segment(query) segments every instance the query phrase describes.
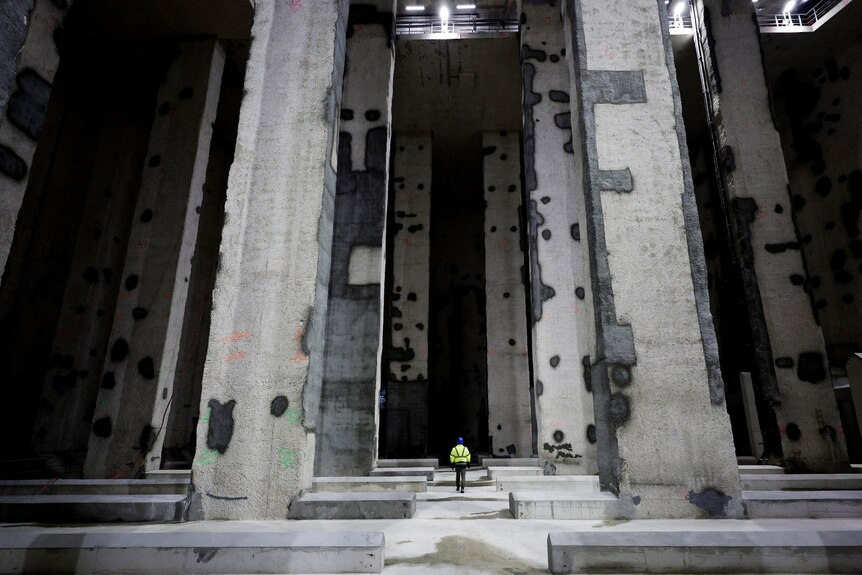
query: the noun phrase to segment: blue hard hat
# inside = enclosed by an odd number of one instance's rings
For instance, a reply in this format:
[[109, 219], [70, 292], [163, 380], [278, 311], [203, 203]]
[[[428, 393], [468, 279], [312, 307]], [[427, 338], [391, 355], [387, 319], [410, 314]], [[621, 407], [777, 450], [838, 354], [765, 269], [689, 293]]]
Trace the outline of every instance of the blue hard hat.
[[463, 438], [459, 437], [457, 440], [458, 445], [459, 444], [463, 444], [464, 442]]

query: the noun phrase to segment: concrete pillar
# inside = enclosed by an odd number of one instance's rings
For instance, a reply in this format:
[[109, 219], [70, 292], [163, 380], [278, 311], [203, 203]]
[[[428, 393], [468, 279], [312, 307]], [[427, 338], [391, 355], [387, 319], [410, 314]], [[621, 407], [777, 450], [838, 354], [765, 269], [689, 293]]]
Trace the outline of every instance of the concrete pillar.
[[147, 93], [133, 104], [134, 95], [126, 92], [123, 97], [99, 106], [105, 129], [91, 141], [95, 148], [94, 159], [83, 207], [84, 219], [74, 240], [75, 249], [65, 285], [60, 313], [53, 336], [52, 357], [45, 379], [32, 444], [33, 451], [86, 451], [90, 433], [90, 428], [114, 319], [130, 225], [140, 184], [141, 166], [146, 152], [152, 114], [141, 112], [152, 107]]
[[751, 449], [751, 453], [755, 458], [759, 458], [764, 452], [764, 445], [762, 431], [760, 425], [751, 373], [747, 372], [740, 372], [739, 378], [742, 394], [743, 405], [746, 419], [749, 443]]
[[848, 380], [857, 423], [862, 427], [862, 354], [858, 353], [854, 353], [850, 358], [846, 365]]
[[379, 410], [382, 290], [391, 124], [392, 82], [394, 63], [393, 29], [395, 0], [383, 0], [373, 3], [362, 0], [350, 9], [339, 140], [339, 154], [326, 341], [315, 474], [319, 476], [363, 476], [370, 472], [376, 463]]
[[547, 474], [596, 474], [596, 439], [590, 381], [591, 349], [591, 289], [585, 252], [587, 235], [581, 224], [584, 208], [582, 186], [576, 164], [579, 159], [574, 153], [570, 115], [570, 78], [566, 60], [566, 46], [559, 2], [524, 2], [522, 7], [521, 50], [523, 76], [524, 172], [528, 203], [533, 361], [538, 432], [538, 453]]
[[211, 41], [182, 43], [158, 93], [159, 113], [154, 117], [141, 187], [138, 197], [122, 275], [118, 280], [122, 283], [109, 343], [110, 351], [103, 371], [85, 466], [85, 475], [89, 477], [113, 477], [133, 475], [141, 468], [158, 469], [168, 412], [172, 398], [191, 270], [212, 134], [218, 103], [224, 60], [223, 48]]
[[532, 431], [531, 398], [525, 298], [522, 270], [525, 262], [520, 233], [521, 188], [520, 183], [520, 140], [518, 132], [488, 132], [483, 134], [485, 203], [485, 277], [487, 332], [488, 406], [488, 427], [493, 455], [524, 457], [532, 455]]
[[801, 251], [800, 236], [795, 226], [784, 158], [778, 133], [773, 124], [753, 5], [745, 0], [706, 0], [695, 4], [697, 22], [703, 22], [703, 7], [709, 8], [711, 42], [706, 42], [711, 85], [726, 193], [733, 210], [733, 223], [738, 241], [737, 247], [759, 366], [759, 376], [765, 398], [774, 409], [779, 427], [785, 467], [790, 472], [837, 472], [845, 470], [848, 463], [844, 438], [839, 434], [840, 420], [826, 357], [824, 340], [810, 299], [804, 288], [807, 271]]
[[208, 519], [284, 519], [293, 497], [310, 486], [313, 473], [316, 431], [323, 372], [323, 353], [332, 238], [338, 135], [337, 115], [340, 105], [348, 5], [345, 0], [322, 0], [299, 4], [273, 0], [257, 0], [236, 151], [229, 179], [220, 263], [214, 292], [209, 344], [203, 382], [193, 479], [196, 496], [194, 512]]
[[426, 446], [427, 420], [428, 367], [429, 278], [432, 154], [431, 134], [400, 134], [395, 136], [394, 181], [394, 222], [392, 255], [391, 334], [391, 349], [389, 355], [389, 378], [386, 397], [388, 422], [387, 428], [387, 446], [390, 452]]
[[639, 518], [668, 517], [737, 517], [741, 512], [737, 467], [708, 301], [705, 265], [664, 0], [566, 0], [566, 30], [572, 88], [572, 120], [578, 171], [582, 171], [596, 332], [596, 356], [591, 374], [597, 431], [598, 466], [602, 487], [619, 495], [624, 515]]
[[[27, 3], [16, 0], [0, 6], [0, 61], [0, 112], [5, 112], [0, 118], [0, 283], [6, 265], [15, 231], [17, 217], [27, 188], [29, 170], [44, 123], [53, 80], [59, 64], [59, 53], [55, 41], [62, 36], [55, 32], [62, 29], [61, 23], [72, 0], [61, 2], [42, 0]], [[15, 69], [15, 83], [10, 87], [4, 87], [12, 73]], [[17, 61], [9, 61], [9, 50], [14, 50]], [[22, 34], [26, 29], [26, 39], [23, 46], [18, 45]], [[20, 18], [26, 19], [23, 27]]]

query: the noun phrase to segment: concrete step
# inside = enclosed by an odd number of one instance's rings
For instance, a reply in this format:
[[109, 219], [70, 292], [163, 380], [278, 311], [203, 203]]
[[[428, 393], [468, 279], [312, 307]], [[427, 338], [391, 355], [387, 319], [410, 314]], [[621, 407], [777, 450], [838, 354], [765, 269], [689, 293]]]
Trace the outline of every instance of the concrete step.
[[164, 479], [168, 478], [179, 479], [191, 479], [191, 470], [187, 469], [162, 469], [146, 472], [145, 475], [145, 479]]
[[851, 464], [851, 472], [856, 473], [862, 473], [862, 464]]
[[746, 490], [862, 490], [862, 475], [853, 473], [845, 474], [812, 474], [790, 475], [740, 475], [741, 489]]
[[423, 476], [400, 476], [398, 477], [315, 477], [312, 481], [312, 491], [317, 492], [372, 492], [395, 491], [419, 493], [427, 492], [427, 479]]
[[737, 456], [737, 463], [740, 465], [757, 465], [757, 458], [753, 456]]
[[765, 474], [784, 474], [784, 470], [782, 467], [771, 465], [738, 465], [739, 474], [742, 475]]
[[547, 540], [549, 568], [553, 574], [585, 573], [858, 573], [862, 560], [862, 531], [834, 531], [736, 532], [720, 531], [698, 532], [690, 531], [668, 532], [604, 532], [598, 533], [550, 533]]
[[484, 458], [482, 462], [483, 467], [509, 467], [513, 466], [520, 467], [533, 467], [540, 468], [539, 462], [538, 458]]
[[862, 518], [862, 492], [858, 491], [742, 491], [743, 503], [748, 517], [760, 519], [775, 518]]
[[170, 522], [182, 520], [186, 495], [44, 495], [30, 496], [24, 495], [0, 496], [0, 521], [17, 522], [70, 523], [109, 522], [136, 522], [155, 521]]
[[506, 476], [543, 476], [543, 470], [538, 467], [512, 466], [506, 466], [500, 467], [492, 466], [487, 468], [488, 472], [488, 478], [494, 480]]
[[134, 495], [159, 494], [178, 494], [183, 495], [188, 492], [190, 479], [163, 479], [119, 480], [89, 479], [83, 480], [65, 479], [55, 480], [34, 480], [0, 481], [0, 495], [85, 495], [89, 494], [98, 495], [123, 494]]
[[501, 477], [496, 480], [496, 490], [501, 491], [528, 491], [533, 490], [537, 491], [554, 492], [597, 493], [601, 490], [598, 476], [584, 475], [586, 476], [513, 476]]
[[512, 514], [516, 519], [545, 519], [590, 520], [616, 519], [618, 515], [618, 501], [616, 497], [610, 494], [601, 492], [596, 493], [528, 492], [510, 492], [509, 499], [509, 507]]
[[0, 540], [0, 573], [35, 573], [46, 574], [87, 573], [96, 575], [126, 573], [161, 575], [167, 573], [206, 574], [255, 573], [263, 574], [304, 573], [381, 573], [384, 563], [384, 535], [378, 532], [333, 533], [225, 532], [129, 533], [86, 532], [57, 533], [32, 530], [5, 534]]
[[321, 492], [319, 493], [306, 493], [293, 501], [290, 511], [290, 519], [403, 519], [412, 518], [415, 512], [416, 504], [416, 493], [396, 492], [374, 493], [357, 493], [347, 492], [343, 493]]
[[420, 476], [424, 477], [429, 481], [433, 481], [434, 477], [434, 467], [394, 467], [392, 468], [376, 468], [371, 471], [369, 475], [372, 477], [413, 477]]
[[439, 464], [438, 459], [434, 458], [418, 458], [416, 459], [380, 459], [377, 463], [377, 468], [396, 468], [419, 467], [429, 467], [436, 468]]

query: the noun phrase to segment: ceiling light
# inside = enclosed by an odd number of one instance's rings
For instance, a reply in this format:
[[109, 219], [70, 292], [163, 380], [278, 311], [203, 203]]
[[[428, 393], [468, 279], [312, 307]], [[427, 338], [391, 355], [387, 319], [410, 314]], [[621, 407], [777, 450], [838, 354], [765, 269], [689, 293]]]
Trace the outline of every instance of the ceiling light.
[[476, 4], [458, 4], [457, 6], [456, 4], [456, 9], [461, 10], [471, 10], [476, 8]]
[[448, 7], [443, 5], [440, 9], [439, 13], [440, 17], [444, 22], [448, 21], [450, 13]]
[[405, 5], [405, 10], [410, 11], [424, 11], [426, 6], [422, 5], [407, 5], [406, 7]]
[[674, 7], [673, 13], [674, 17], [680, 17], [683, 12], [685, 8], [685, 2], [681, 1], [681, 2], [677, 3]]
[[796, 4], [796, 0], [790, 0], [785, 4], [783, 12], [788, 13], [792, 11]]

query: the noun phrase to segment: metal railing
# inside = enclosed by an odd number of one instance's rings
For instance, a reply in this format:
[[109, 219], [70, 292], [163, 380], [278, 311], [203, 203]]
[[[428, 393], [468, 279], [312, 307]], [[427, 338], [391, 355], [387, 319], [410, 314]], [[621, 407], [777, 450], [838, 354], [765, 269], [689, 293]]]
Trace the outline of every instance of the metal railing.
[[519, 29], [518, 21], [503, 12], [498, 14], [490, 13], [453, 14], [445, 24], [437, 16], [429, 15], [416, 15], [398, 16], [395, 29], [397, 35], [463, 34], [513, 32], [517, 33]]
[[788, 12], [777, 14], [770, 14], [758, 15], [757, 20], [762, 31], [814, 31], [824, 22], [837, 12], [849, 4], [851, 0], [822, 0], [804, 12], [794, 13]]

